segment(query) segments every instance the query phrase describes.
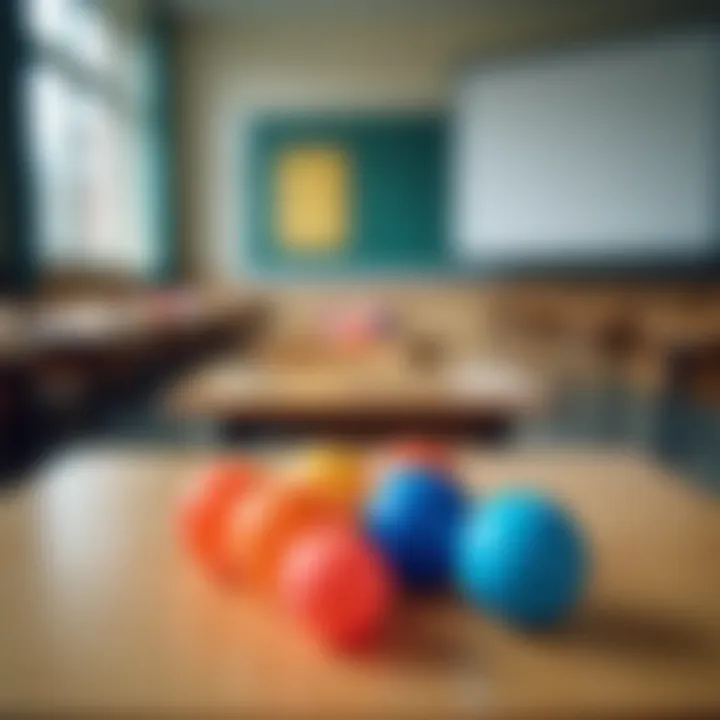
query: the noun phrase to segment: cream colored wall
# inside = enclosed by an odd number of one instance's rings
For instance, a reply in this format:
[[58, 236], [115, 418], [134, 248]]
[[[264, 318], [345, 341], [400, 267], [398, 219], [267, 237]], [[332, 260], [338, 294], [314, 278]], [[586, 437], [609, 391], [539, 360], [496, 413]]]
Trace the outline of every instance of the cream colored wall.
[[180, 174], [182, 240], [193, 275], [206, 278], [227, 278], [243, 274], [242, 231], [245, 213], [244, 168], [248, 124], [256, 112], [269, 109], [360, 110], [388, 110], [400, 108], [444, 108], [451, 99], [453, 81], [463, 64], [481, 52], [596, 31], [604, 25], [614, 25], [628, 15], [621, 5], [579, 3], [561, 10], [551, 3], [542, 10], [480, 12], [458, 7], [411, 14], [402, 13], [313, 20], [296, 13], [275, 17], [235, 19], [226, 17], [204, 19], [196, 17], [180, 25], [178, 38]]

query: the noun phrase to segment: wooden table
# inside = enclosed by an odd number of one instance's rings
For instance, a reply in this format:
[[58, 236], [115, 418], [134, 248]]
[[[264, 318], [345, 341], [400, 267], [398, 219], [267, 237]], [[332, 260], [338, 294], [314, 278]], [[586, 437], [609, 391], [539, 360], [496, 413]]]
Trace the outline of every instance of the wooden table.
[[145, 395], [162, 380], [215, 352], [226, 351], [252, 332], [259, 305], [252, 294], [228, 293], [189, 290], [166, 298], [139, 292], [126, 297], [61, 300], [44, 298], [0, 304], [0, 479], [12, 475], [40, 454], [49, 443], [105, 416], [106, 411]]
[[121, 302], [100, 300], [60, 303], [47, 303], [37, 307], [27, 332], [27, 342], [35, 352], [51, 347], [108, 348], [112, 351], [133, 346], [154, 347], [172, 340], [192, 342], [203, 337], [218, 325], [235, 323], [239, 332], [254, 310], [255, 302], [249, 297], [239, 297], [235, 303], [223, 302], [214, 297], [188, 291], [165, 300], [141, 295], [128, 298]]
[[37, 307], [25, 331], [26, 356], [34, 361], [41, 375], [59, 369], [61, 374], [86, 382], [98, 376], [111, 386], [119, 386], [124, 377], [145, 370], [158, 368], [166, 370], [183, 362], [207, 356], [209, 351], [218, 350], [218, 336], [227, 332], [226, 346], [231, 347], [244, 329], [251, 324], [256, 304], [249, 298], [238, 298], [235, 303], [221, 302], [212, 296], [188, 291], [174, 294], [167, 299], [141, 295], [130, 297], [121, 302], [100, 300], [60, 303], [47, 303]]
[[178, 381], [170, 390], [165, 400], [166, 408], [176, 417], [213, 421], [230, 428], [260, 428], [272, 431], [287, 430], [304, 434], [321, 433], [380, 434], [390, 432], [421, 432], [469, 435], [476, 438], [504, 439], [523, 416], [538, 411], [546, 401], [546, 390], [537, 379], [520, 368], [500, 361], [457, 360], [432, 369], [416, 367], [396, 357], [387, 362], [332, 362], [298, 365], [249, 360], [235, 357], [203, 366]]
[[[462, 476], [477, 490], [519, 480], [548, 489], [564, 500], [584, 523], [593, 547], [596, 574], [587, 601], [569, 628], [547, 636], [527, 636], [505, 630], [449, 600], [407, 601], [395, 621], [393, 633], [375, 656], [355, 659], [326, 655], [279, 615], [245, 597], [220, 591], [205, 580], [179, 549], [173, 526], [173, 509], [182, 484], [210, 459], [201, 453], [99, 450], [72, 453], [49, 463], [37, 481], [0, 502], [0, 711], [48, 714], [107, 711], [197, 715], [218, 711], [250, 716], [363, 717], [430, 717], [578, 716], [687, 717], [694, 713], [717, 717], [720, 709], [720, 508], [717, 501], [639, 457], [588, 453], [462, 454]], [[269, 457], [282, 463], [280, 450]]]

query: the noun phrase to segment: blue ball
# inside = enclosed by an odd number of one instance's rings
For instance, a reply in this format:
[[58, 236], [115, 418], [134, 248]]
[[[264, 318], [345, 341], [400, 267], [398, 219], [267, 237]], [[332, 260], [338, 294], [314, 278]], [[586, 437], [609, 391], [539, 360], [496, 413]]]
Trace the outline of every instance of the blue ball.
[[544, 629], [562, 622], [572, 611], [580, 600], [588, 578], [588, 554], [584, 537], [576, 523], [562, 507], [551, 499], [534, 491], [517, 490], [504, 492], [486, 501], [482, 508], [471, 514], [458, 536], [454, 566], [455, 576], [460, 592], [469, 602], [506, 623], [526, 629]]
[[435, 590], [446, 586], [450, 581], [455, 542], [466, 507], [465, 494], [452, 478], [435, 469], [409, 465], [395, 468], [384, 478], [366, 507], [365, 526], [368, 535], [406, 587], [416, 590]]

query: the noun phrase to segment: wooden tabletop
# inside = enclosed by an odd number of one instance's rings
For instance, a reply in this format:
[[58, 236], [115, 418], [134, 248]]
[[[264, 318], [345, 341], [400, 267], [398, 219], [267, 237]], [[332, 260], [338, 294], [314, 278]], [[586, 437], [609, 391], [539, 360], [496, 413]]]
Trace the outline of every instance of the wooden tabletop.
[[[584, 523], [593, 548], [595, 575], [588, 599], [569, 629], [542, 637], [511, 633], [451, 600], [406, 601], [384, 646], [372, 658], [344, 658], [326, 654], [271, 609], [211, 586], [179, 549], [173, 526], [174, 505], [183, 485], [211, 458], [188, 451], [170, 452], [97, 449], [70, 453], [49, 463], [36, 481], [0, 502], [0, 710], [45, 713], [99, 711], [203, 714], [214, 710], [265, 716], [350, 717], [501, 717], [507, 715], [608, 717], [614, 714], [686, 717], [693, 712], [716, 716], [720, 711], [720, 513], [719, 502], [639, 457], [586, 452], [535, 451], [517, 455], [461, 453], [462, 477], [477, 490], [520, 481], [550, 490], [567, 503]], [[269, 461], [283, 462], [283, 452], [268, 452]]]
[[0, 305], [0, 359], [17, 357], [24, 359], [56, 347], [113, 349], [138, 344], [152, 344], [167, 335], [192, 333], [221, 322], [242, 324], [258, 306], [257, 300], [249, 293], [223, 294], [188, 290], [174, 293], [167, 298], [136, 294], [122, 299], [38, 300], [34, 303]]
[[[28, 329], [28, 339], [37, 346], [70, 343], [81, 346], [103, 346], [153, 341], [163, 334], [194, 331], [226, 315], [228, 310], [212, 298], [187, 293], [165, 302], [141, 297], [128, 298], [122, 302], [92, 301], [48, 304], [35, 310], [32, 324]], [[237, 304], [236, 311], [248, 310], [249, 303]]]
[[379, 422], [384, 419], [405, 418], [439, 423], [456, 421], [516, 420], [523, 415], [538, 410], [546, 400], [546, 390], [537, 377], [506, 361], [459, 359], [431, 369], [417, 367], [391, 354], [388, 358], [354, 362], [333, 360], [311, 364], [284, 364], [235, 357], [207, 364], [179, 380], [170, 390], [166, 398], [166, 407], [177, 416], [261, 423], [306, 422], [321, 419], [339, 422], [356, 419]]

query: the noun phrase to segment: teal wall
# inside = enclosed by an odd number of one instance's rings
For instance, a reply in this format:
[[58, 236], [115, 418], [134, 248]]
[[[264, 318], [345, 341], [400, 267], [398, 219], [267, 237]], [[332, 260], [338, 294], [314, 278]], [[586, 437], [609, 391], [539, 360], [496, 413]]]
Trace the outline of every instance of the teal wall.
[[[257, 120], [251, 131], [248, 176], [247, 219], [248, 261], [254, 271], [296, 274], [353, 274], [433, 270], [445, 268], [450, 264], [445, 232], [447, 212], [446, 155], [448, 131], [446, 118], [434, 115], [404, 115], [330, 118], [304, 117], [269, 117]], [[339, 146], [349, 154], [353, 168], [352, 231], [349, 241], [342, 249], [328, 253], [294, 252], [283, 247], [275, 235], [273, 219], [273, 184], [277, 158], [286, 148], [306, 143]]]

